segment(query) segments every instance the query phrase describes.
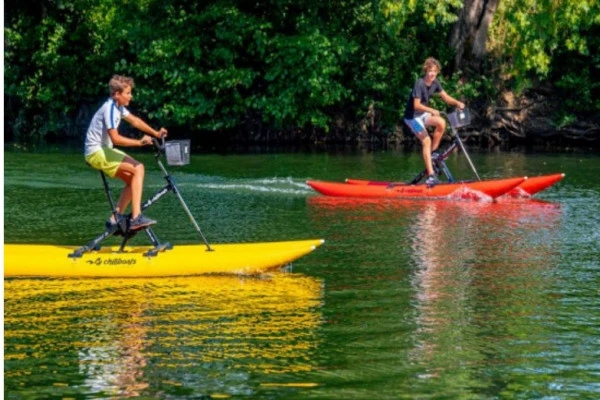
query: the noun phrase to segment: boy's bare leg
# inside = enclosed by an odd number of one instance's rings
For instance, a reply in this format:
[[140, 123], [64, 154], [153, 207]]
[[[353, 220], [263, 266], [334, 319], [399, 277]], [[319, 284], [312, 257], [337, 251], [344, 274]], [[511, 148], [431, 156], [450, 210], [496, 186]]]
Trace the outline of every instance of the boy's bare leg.
[[438, 149], [446, 127], [446, 122], [442, 117], [438, 116], [429, 116], [426, 121], [426, 126], [432, 126], [436, 129], [433, 134], [433, 140], [431, 148], [432, 153]]
[[434, 172], [431, 159], [431, 155], [432, 141], [428, 134], [426, 130], [417, 135], [421, 142], [422, 148], [422, 155], [424, 162], [428, 175], [433, 175]]
[[123, 210], [129, 202], [131, 202], [132, 210], [132, 219], [136, 218], [141, 212], [141, 201], [143, 189], [143, 183], [145, 171], [144, 165], [130, 157], [126, 156], [117, 171], [116, 176], [123, 180], [126, 184], [118, 204], [118, 209]]
[[122, 191], [118, 202], [116, 208], [116, 212], [120, 214], [124, 214], [127, 207], [131, 201], [132, 196], [131, 193], [131, 187], [128, 183]]

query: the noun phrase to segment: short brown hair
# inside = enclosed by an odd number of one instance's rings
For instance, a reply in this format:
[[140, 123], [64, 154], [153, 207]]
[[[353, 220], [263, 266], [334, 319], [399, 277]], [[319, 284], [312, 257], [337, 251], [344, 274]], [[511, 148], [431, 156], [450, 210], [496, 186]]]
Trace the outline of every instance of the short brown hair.
[[113, 75], [109, 82], [109, 91], [111, 96], [115, 94], [115, 93], [119, 93], [123, 91], [127, 86], [131, 87], [133, 90], [134, 84], [134, 79], [129, 77], [118, 75]]
[[433, 67], [437, 68], [438, 72], [442, 71], [441, 70], [441, 66], [439, 62], [439, 61], [432, 57], [430, 57], [426, 59], [423, 65], [423, 72], [426, 73], [429, 69]]

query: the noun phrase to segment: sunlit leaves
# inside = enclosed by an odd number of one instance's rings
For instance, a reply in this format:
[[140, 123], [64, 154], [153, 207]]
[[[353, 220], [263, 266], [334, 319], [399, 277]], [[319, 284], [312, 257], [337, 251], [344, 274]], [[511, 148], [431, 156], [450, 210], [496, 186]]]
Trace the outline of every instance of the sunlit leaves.
[[234, 129], [250, 118], [277, 129], [312, 128], [327, 129], [340, 114], [352, 122], [361, 119], [372, 104], [382, 111], [381, 118], [389, 127], [394, 125], [425, 57], [434, 56], [442, 62], [442, 77], [447, 90], [464, 97], [485, 96], [498, 90], [491, 85], [500, 77], [506, 86], [524, 87], [534, 78], [549, 79], [575, 94], [565, 104], [576, 106], [578, 99], [596, 104], [598, 89], [595, 78], [600, 72], [599, 40], [600, 4], [595, 0], [501, 0], [488, 36], [487, 74], [458, 84], [459, 75], [452, 76], [453, 49], [447, 45], [449, 33], [463, 4], [463, 0], [272, 0], [256, 2], [225, 0], [194, 2], [183, 0], [47, 0], [36, 4], [8, 2], [5, 21], [5, 128], [17, 141], [49, 134], [83, 136], [92, 111], [107, 95], [106, 82], [116, 72], [136, 78], [133, 108], [156, 124], [181, 127], [191, 132]]
[[543, 77], [548, 76], [554, 62], [558, 61], [553, 57], [563, 46], [568, 50], [584, 55], [589, 52], [586, 32], [590, 27], [599, 24], [600, 4], [596, 1], [548, 0], [544, 1], [534, 0], [502, 0], [493, 21], [491, 44], [492, 50], [506, 58], [507, 62], [505, 66], [510, 68], [510, 75], [516, 77], [522, 76], [528, 72], [533, 72]]
[[555, 0], [502, 0], [498, 8], [491, 30], [489, 46], [497, 64], [500, 68], [500, 76], [512, 83], [514, 88], [527, 88], [532, 78], [549, 80], [564, 90], [564, 106], [578, 112], [600, 110], [600, 104], [594, 100], [599, 93], [596, 76], [600, 71], [600, 66], [594, 60], [599, 50], [600, 43], [596, 38], [600, 28], [600, 2], [593, 0], [589, 1]]

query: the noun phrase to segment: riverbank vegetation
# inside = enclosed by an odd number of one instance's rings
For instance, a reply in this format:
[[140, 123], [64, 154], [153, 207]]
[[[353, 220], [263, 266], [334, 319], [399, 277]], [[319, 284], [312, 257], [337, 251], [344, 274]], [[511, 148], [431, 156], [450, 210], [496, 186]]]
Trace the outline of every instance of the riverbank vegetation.
[[428, 55], [441, 60], [444, 87], [448, 92], [467, 101], [475, 117], [471, 136], [486, 145], [522, 140], [546, 141], [558, 138], [593, 144], [600, 142], [600, 82], [600, 3], [595, 0], [503, 0], [351, 0], [322, 2], [317, 0], [272, 0], [251, 2], [227, 0], [196, 2], [181, 0], [44, 0], [40, 2], [21, 2], [5, 1], [5, 111], [5, 142], [24, 144], [82, 138], [93, 112], [107, 95], [107, 82], [114, 72], [136, 78], [132, 109], [157, 125], [168, 126], [175, 135], [192, 135], [197, 139], [245, 142], [373, 140], [403, 142], [401, 119], [406, 98]]

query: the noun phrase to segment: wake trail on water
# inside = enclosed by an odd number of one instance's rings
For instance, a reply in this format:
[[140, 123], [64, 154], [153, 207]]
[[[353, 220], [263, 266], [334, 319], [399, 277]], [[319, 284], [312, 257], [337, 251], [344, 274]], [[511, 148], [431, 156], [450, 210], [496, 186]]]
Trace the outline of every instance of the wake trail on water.
[[[288, 177], [277, 177], [232, 179], [216, 176], [202, 175], [173, 176], [176, 185], [185, 192], [186, 188], [193, 187], [197, 189], [243, 193], [261, 193], [297, 196], [306, 196], [314, 193], [310, 187], [305, 183], [305, 179]], [[13, 177], [5, 180], [5, 186], [17, 186], [42, 189], [102, 190], [103, 186], [100, 178], [82, 177], [71, 177], [67, 179], [63, 177]], [[145, 192], [157, 190], [165, 185], [165, 181], [159, 177], [146, 177], [144, 188]], [[120, 180], [108, 179], [111, 190], [121, 191], [123, 184]]]
[[254, 179], [228, 179], [211, 177], [207, 177], [206, 181], [203, 180], [194, 182], [187, 181], [185, 182], [178, 182], [177, 185], [183, 187], [192, 185], [197, 188], [221, 191], [233, 191], [239, 193], [255, 193], [280, 194], [298, 196], [305, 196], [314, 193], [304, 180], [288, 177], [273, 177]]

